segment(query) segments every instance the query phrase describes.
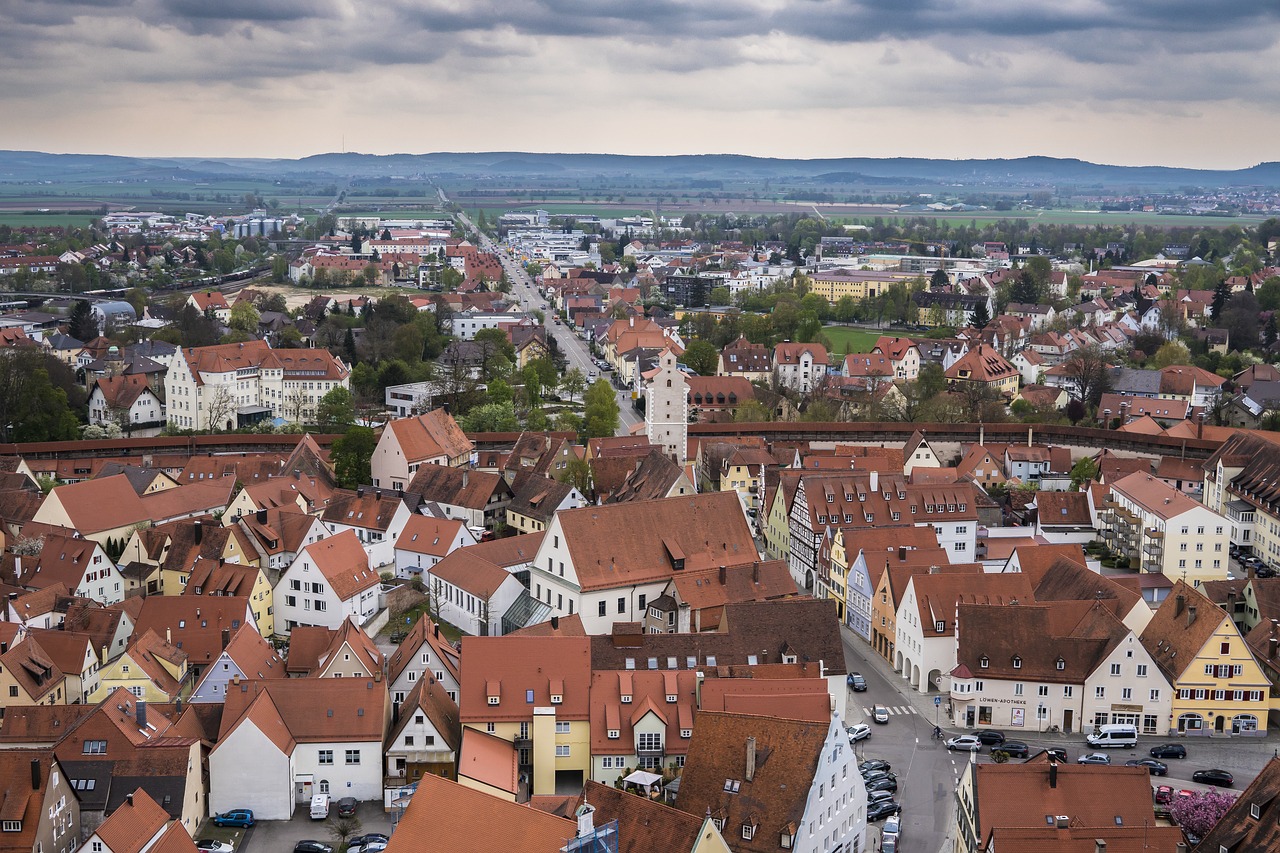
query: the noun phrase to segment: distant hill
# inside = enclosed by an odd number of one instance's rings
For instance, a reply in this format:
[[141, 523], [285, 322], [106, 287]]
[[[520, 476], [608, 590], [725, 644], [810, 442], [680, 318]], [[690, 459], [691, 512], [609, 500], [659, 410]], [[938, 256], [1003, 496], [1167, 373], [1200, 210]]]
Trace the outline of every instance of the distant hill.
[[1207, 187], [1280, 186], [1280, 163], [1270, 162], [1239, 170], [1203, 170], [1158, 166], [1114, 166], [1073, 159], [1030, 157], [1011, 159], [950, 160], [911, 158], [778, 159], [726, 154], [655, 156], [498, 152], [373, 155], [354, 153], [324, 153], [296, 159], [204, 158], [142, 158], [0, 150], [0, 182], [42, 180], [114, 180], [179, 176], [190, 179], [304, 174], [337, 178], [435, 174], [576, 177], [630, 177], [660, 180], [716, 180], [785, 179], [850, 183], [915, 181], [976, 186], [1065, 185], [1162, 188], [1186, 186]]

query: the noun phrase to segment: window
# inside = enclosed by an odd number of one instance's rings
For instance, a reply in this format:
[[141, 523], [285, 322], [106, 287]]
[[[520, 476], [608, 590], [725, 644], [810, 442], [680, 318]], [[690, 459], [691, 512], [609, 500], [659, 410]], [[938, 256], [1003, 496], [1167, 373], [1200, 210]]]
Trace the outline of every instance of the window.
[[331, 765], [334, 763], [333, 758], [333, 750], [319, 750], [318, 755], [318, 764], [323, 765]]
[[1048, 685], [1038, 685], [1037, 692], [1038, 696], [1043, 697], [1048, 697]]
[[1138, 677], [1147, 677], [1147, 664], [1138, 664], [1136, 673]]
[[361, 756], [359, 748], [354, 750], [345, 750], [345, 763], [348, 765], [359, 765]]
[[603, 617], [607, 615], [607, 607], [606, 602], [602, 600], [603, 601], [598, 602], [598, 616]]
[[1254, 819], [1260, 819], [1260, 808], [1258, 804], [1254, 803], [1250, 803], [1250, 817]]
[[1023, 691], [1024, 685], [1021, 683], [1015, 683], [1014, 688], [1014, 696], [1023, 696]]
[[662, 748], [662, 737], [660, 732], [649, 732], [647, 733], [639, 733], [637, 739], [637, 749], [640, 751], [660, 751]]
[[557, 758], [566, 758], [570, 757], [570, 745], [564, 744], [557, 744], [555, 750], [555, 754]]
[[1230, 641], [1222, 641], [1220, 647], [1220, 653], [1224, 655], [1230, 655]]
[[1065, 660], [1061, 657], [1056, 660], [1056, 669], [1060, 671], [1065, 670]]
[[411, 735], [406, 735], [404, 738], [404, 746], [414, 746], [414, 737]]
[[1073, 686], [1069, 685], [1065, 685], [1063, 689], [1063, 694], [1064, 698], [1071, 698], [1073, 695]]
[[937, 620], [935, 623], [935, 632], [941, 633], [945, 631], [945, 620]]
[[1022, 659], [1018, 656], [1014, 656], [1012, 663], [1014, 669], [1020, 669], [1022, 664]]
[[83, 754], [89, 755], [96, 754], [105, 754], [107, 750], [107, 740], [86, 740], [83, 745]]
[[619, 597], [617, 601], [617, 612], [620, 614], [624, 614], [626, 610], [626, 601], [625, 597]]
[[1122, 701], [1126, 702], [1131, 701], [1132, 697], [1132, 689], [1127, 687], [1122, 688]]
[[754, 838], [755, 826], [750, 824], [743, 824], [742, 829], [742, 836], [744, 840], [750, 840]]
[[989, 664], [989, 658], [985, 655], [980, 658], [980, 668], [988, 668]]
[[20, 832], [22, 828], [22, 822], [18, 820], [5, 820], [3, 823], [2, 828], [4, 832]]
[[1105, 687], [1101, 686], [1095, 687], [1095, 699], [1105, 699]]
[[557, 721], [555, 725], [556, 734], [570, 734], [570, 723], [567, 721]]
[[1121, 676], [1121, 665], [1118, 663], [1112, 663], [1110, 666], [1110, 676]]

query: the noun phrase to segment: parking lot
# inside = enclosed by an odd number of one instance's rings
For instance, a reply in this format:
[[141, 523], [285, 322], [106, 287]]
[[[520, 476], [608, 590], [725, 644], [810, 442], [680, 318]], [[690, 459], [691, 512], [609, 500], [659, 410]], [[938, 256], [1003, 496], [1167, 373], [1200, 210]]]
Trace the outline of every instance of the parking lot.
[[[291, 821], [260, 821], [253, 827], [247, 830], [218, 829], [207, 821], [195, 838], [214, 838], [231, 841], [237, 853], [290, 853], [297, 842], [303, 840], [316, 840], [337, 848], [340, 842], [331, 835], [329, 821], [309, 819], [307, 804], [298, 804]], [[356, 815], [362, 825], [355, 835], [376, 832], [390, 835], [393, 827], [392, 815], [385, 812], [380, 802], [361, 802]]]

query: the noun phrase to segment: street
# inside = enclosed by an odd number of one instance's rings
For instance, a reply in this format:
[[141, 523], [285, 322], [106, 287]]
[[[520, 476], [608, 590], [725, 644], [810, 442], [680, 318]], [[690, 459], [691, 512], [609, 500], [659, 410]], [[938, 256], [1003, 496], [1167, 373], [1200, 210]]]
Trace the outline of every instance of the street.
[[[457, 216], [467, 230], [474, 234], [480, 248], [498, 257], [512, 286], [512, 296], [524, 311], [542, 310], [548, 332], [554, 338], [569, 367], [579, 369], [584, 376], [603, 373], [592, 358], [588, 345], [567, 326], [552, 321], [552, 309], [537, 291], [531, 278], [519, 263], [512, 258], [501, 246], [477, 229], [473, 222], [460, 211]], [[619, 422], [618, 435], [628, 435], [632, 427], [642, 421], [631, 404], [630, 389], [614, 389], [619, 408]]]

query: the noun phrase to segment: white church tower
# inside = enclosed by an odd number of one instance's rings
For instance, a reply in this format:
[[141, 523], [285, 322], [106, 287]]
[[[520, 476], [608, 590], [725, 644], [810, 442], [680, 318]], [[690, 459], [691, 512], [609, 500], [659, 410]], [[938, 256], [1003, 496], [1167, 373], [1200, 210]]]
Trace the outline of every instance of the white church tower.
[[678, 465], [682, 466], [686, 463], [688, 424], [688, 387], [685, 375], [677, 366], [677, 357], [670, 348], [663, 350], [658, 359], [658, 367], [645, 375], [646, 410], [645, 415], [647, 436], [650, 443], [661, 448], [663, 452]]

